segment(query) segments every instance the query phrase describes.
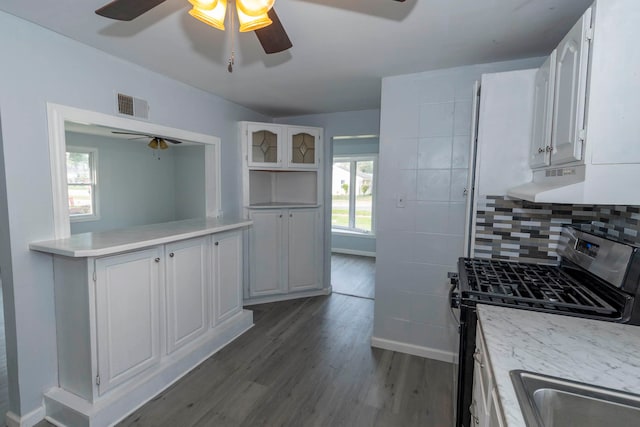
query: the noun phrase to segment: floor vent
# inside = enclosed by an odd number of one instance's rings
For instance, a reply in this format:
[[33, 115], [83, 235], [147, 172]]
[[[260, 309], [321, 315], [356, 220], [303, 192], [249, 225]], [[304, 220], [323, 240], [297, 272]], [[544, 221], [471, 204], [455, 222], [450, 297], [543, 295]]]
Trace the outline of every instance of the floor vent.
[[145, 119], [149, 119], [149, 109], [148, 102], [142, 99], [136, 98], [125, 94], [117, 93], [117, 111], [119, 114]]

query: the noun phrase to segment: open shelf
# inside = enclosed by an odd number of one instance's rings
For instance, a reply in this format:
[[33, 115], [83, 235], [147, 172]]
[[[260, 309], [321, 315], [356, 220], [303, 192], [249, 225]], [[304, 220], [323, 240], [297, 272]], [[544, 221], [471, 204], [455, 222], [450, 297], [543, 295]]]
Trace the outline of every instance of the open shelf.
[[312, 207], [318, 205], [317, 183], [318, 175], [316, 171], [283, 171], [249, 170], [249, 207], [253, 208], [286, 207]]

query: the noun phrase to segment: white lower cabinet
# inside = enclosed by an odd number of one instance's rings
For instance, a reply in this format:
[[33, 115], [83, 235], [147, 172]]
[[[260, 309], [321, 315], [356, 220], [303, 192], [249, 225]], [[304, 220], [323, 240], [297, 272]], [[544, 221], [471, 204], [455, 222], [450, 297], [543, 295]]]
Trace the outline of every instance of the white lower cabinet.
[[47, 408], [62, 425], [95, 426], [110, 425], [155, 395], [211, 354], [252, 326], [252, 312], [242, 309], [242, 230], [231, 230], [124, 253], [99, 257], [70, 257], [54, 255], [54, 264], [59, 386], [46, 393]]
[[251, 298], [286, 293], [287, 289], [286, 284], [283, 279], [283, 260], [286, 249], [284, 222], [285, 211], [279, 210], [260, 210], [250, 212], [250, 218], [253, 222], [253, 226], [249, 231], [249, 283], [247, 296]]
[[320, 245], [319, 226], [319, 209], [299, 209], [288, 211], [288, 229], [287, 227], [288, 253], [287, 261], [288, 269], [288, 291], [299, 291], [319, 288], [321, 284], [318, 277], [321, 243]]
[[479, 427], [504, 427], [503, 416], [499, 401], [494, 379], [491, 369], [480, 323], [478, 323], [476, 333], [476, 349], [474, 353], [474, 365], [472, 402], [470, 410], [471, 414], [471, 425]]
[[158, 363], [160, 359], [160, 330], [159, 326], [160, 304], [161, 251], [159, 247], [127, 254], [108, 257], [95, 260], [96, 287], [96, 316], [98, 372], [96, 382], [100, 395]]
[[245, 291], [246, 298], [254, 298], [322, 289], [321, 270], [321, 228], [319, 208], [299, 208], [297, 209], [263, 209], [250, 211], [250, 217], [253, 221], [253, 226], [249, 233], [249, 276], [248, 287]]
[[213, 240], [213, 272], [214, 296], [212, 300], [212, 308], [214, 325], [223, 322], [242, 310], [242, 234], [237, 232], [231, 232], [212, 236]]
[[167, 354], [172, 352], [195, 339], [207, 331], [208, 327], [209, 308], [208, 299], [211, 277], [211, 262], [209, 261], [210, 243], [209, 236], [167, 244], [165, 248], [166, 278], [165, 282], [167, 307]]

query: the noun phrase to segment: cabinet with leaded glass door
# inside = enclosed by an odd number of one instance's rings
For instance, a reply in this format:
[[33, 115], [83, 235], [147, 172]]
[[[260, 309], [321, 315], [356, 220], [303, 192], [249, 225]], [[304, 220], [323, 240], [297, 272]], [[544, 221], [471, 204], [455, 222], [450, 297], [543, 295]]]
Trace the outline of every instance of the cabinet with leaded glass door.
[[246, 138], [248, 146], [247, 153], [247, 162], [249, 167], [266, 168], [281, 168], [284, 166], [282, 158], [284, 138], [282, 126], [260, 123], [247, 123], [246, 132]]
[[317, 169], [319, 164], [319, 154], [318, 149], [320, 138], [320, 130], [316, 128], [288, 127], [287, 132], [287, 137], [288, 161], [287, 166], [290, 168], [304, 168]]
[[323, 205], [324, 201], [322, 160], [323, 152], [323, 129], [303, 126], [241, 122], [239, 127], [242, 150], [242, 210], [245, 217], [253, 221], [252, 229], [244, 233], [244, 287], [243, 302], [244, 306], [294, 298], [299, 298], [329, 294], [331, 289], [324, 279], [325, 256], [329, 253], [328, 239], [324, 238], [325, 221]]

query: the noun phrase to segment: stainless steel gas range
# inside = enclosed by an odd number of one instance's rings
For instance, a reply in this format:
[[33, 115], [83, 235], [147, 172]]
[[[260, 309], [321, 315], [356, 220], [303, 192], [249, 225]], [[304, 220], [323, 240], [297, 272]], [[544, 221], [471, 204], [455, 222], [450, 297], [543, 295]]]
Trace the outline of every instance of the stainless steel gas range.
[[470, 409], [472, 401], [473, 355], [475, 348], [476, 322], [476, 304], [487, 304], [616, 322], [640, 325], [640, 245], [622, 238], [612, 238], [591, 225], [564, 226], [558, 245], [558, 252], [562, 258], [557, 265], [535, 264], [476, 258], [459, 258], [458, 273], [452, 277], [451, 306], [460, 309], [460, 339], [457, 396], [457, 426], [472, 427]]

